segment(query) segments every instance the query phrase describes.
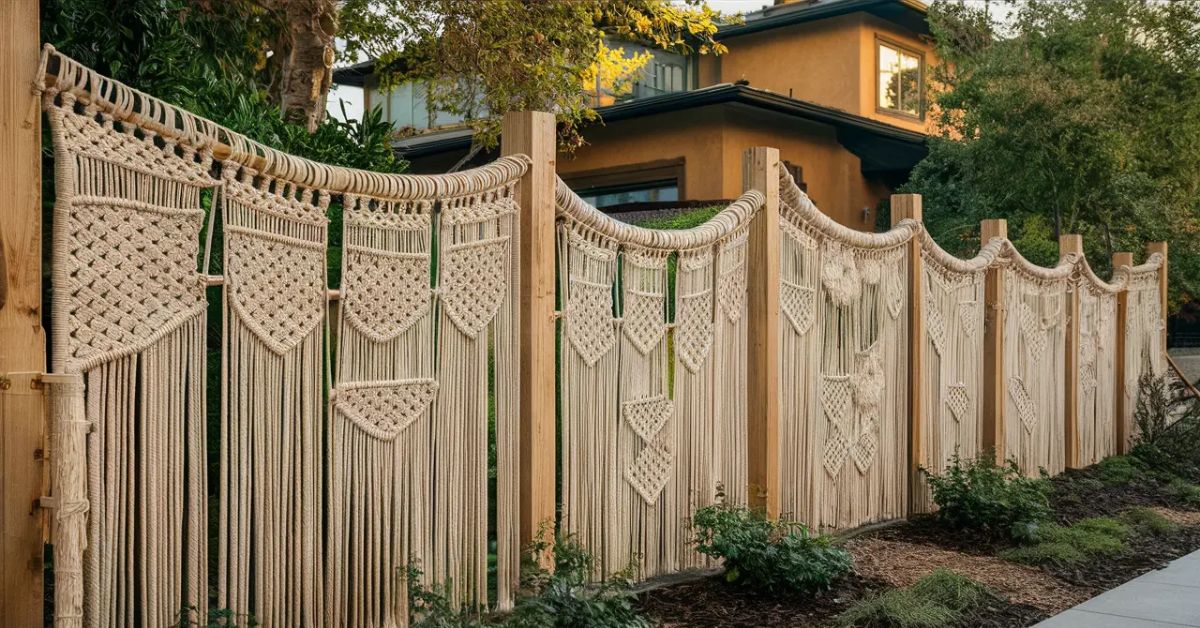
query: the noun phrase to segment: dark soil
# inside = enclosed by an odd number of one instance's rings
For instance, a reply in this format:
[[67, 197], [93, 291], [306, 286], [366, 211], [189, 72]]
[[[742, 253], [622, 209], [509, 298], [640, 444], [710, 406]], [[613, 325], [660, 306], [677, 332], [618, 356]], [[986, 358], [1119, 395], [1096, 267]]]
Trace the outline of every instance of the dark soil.
[[1099, 466], [1093, 466], [1084, 469], [1069, 470], [1051, 479], [1054, 490], [1050, 498], [1051, 506], [1060, 524], [1069, 524], [1084, 518], [1102, 516], [1113, 516], [1128, 508], [1140, 506], [1148, 507], [1157, 506], [1173, 508], [1180, 507], [1176, 499], [1167, 492], [1166, 483], [1149, 474], [1140, 473], [1127, 483], [1105, 482], [1103, 473]]
[[1029, 605], [1008, 603], [1001, 601], [994, 604], [990, 604], [980, 609], [975, 613], [958, 624], [955, 628], [1024, 628], [1040, 622], [1048, 618], [1048, 614], [1037, 608]]
[[854, 577], [840, 579], [831, 590], [811, 595], [800, 595], [789, 597], [763, 597], [745, 589], [729, 586], [719, 575], [683, 584], [649, 591], [640, 596], [639, 605], [642, 612], [665, 627], [685, 626], [694, 627], [752, 626], [777, 627], [823, 625], [861, 598], [878, 593], [888, 588], [887, 583]]
[[1113, 588], [1147, 572], [1164, 567], [1171, 561], [1200, 548], [1200, 527], [1184, 527], [1174, 533], [1156, 536], [1140, 534], [1135, 536], [1128, 541], [1129, 550], [1120, 556], [1087, 562], [1073, 567], [1043, 566], [1045, 571], [1071, 584], [1094, 588], [1097, 593]]

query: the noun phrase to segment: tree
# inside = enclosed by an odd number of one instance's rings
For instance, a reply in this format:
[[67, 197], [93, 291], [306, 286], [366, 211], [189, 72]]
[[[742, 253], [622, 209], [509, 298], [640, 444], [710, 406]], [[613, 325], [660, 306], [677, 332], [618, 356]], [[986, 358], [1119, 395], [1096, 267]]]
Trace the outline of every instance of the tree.
[[963, 254], [978, 242], [976, 227], [980, 218], [1008, 218], [1016, 237], [1033, 247], [1035, 262], [1051, 263], [1059, 233], [1084, 233], [1089, 259], [1095, 267], [1106, 268], [1114, 250], [1140, 251], [1147, 240], [1171, 240], [1172, 303], [1190, 300], [1200, 281], [1200, 143], [1200, 17], [1194, 4], [1148, 3], [1137, 0], [1029, 0], [1015, 7], [1009, 33], [1002, 35], [981, 9], [946, 1], [933, 4], [929, 17], [941, 60], [935, 75], [936, 120], [942, 133], [929, 141], [930, 154], [915, 169], [905, 191], [923, 193], [930, 232], [946, 246]]
[[[681, 5], [664, 0], [490, 0], [486, 2], [466, 2], [458, 0], [345, 0], [339, 8], [340, 36], [347, 41], [346, 53], [353, 59], [361, 53], [376, 59], [376, 70], [385, 88], [411, 79], [427, 82], [429, 108], [473, 118], [515, 110], [534, 109], [556, 111], [560, 124], [560, 143], [570, 149], [582, 143], [577, 126], [596, 117], [587, 93], [580, 87], [598, 80], [620, 83], [622, 76], [638, 70], [649, 58], [614, 55], [605, 43], [605, 37], [637, 41], [674, 51], [722, 54], [726, 48], [714, 39], [718, 24], [726, 18], [696, 0]], [[475, 120], [478, 145], [494, 145], [498, 129], [497, 118], [484, 116]]]

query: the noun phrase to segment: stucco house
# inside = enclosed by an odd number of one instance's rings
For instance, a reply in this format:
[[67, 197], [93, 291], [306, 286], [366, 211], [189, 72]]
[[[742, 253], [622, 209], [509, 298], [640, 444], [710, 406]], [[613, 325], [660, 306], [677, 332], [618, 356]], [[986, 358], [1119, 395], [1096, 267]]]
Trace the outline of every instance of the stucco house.
[[[858, 229], [873, 229], [877, 204], [906, 179], [913, 166], [926, 154], [925, 141], [932, 127], [924, 95], [927, 76], [935, 60], [926, 19], [927, 6], [916, 0], [778, 0], [777, 4], [746, 15], [744, 23], [721, 28], [717, 36], [730, 50], [725, 56], [685, 56], [658, 50], [629, 94], [597, 109], [604, 123], [584, 128], [585, 146], [558, 159], [558, 172], [579, 194], [602, 208], [634, 204], [732, 199], [742, 191], [742, 151], [756, 145], [773, 145], [812, 198], [838, 221]], [[424, 108], [420, 84], [407, 84], [387, 93], [379, 90], [370, 61], [336, 71], [336, 83], [362, 86], [367, 107], [379, 106], [397, 128], [409, 126], [419, 132], [396, 142], [397, 152], [411, 162], [415, 173], [444, 172], [460, 160], [470, 148], [470, 130], [459, 120]]]

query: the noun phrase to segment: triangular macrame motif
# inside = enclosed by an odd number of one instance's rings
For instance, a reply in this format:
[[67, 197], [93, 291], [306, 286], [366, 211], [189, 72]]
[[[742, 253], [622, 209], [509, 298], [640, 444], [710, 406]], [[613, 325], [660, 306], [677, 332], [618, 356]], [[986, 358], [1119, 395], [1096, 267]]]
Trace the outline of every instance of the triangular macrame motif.
[[665, 294], [645, 292], [626, 289], [624, 298], [623, 333], [640, 353], [646, 354], [659, 345], [665, 335], [666, 327], [664, 315]]
[[968, 419], [973, 415], [972, 408], [972, 401], [966, 385], [962, 383], [948, 385], [946, 396], [946, 404], [954, 420], [960, 423]]
[[638, 493], [647, 505], [654, 505], [670, 477], [673, 464], [674, 456], [665, 438], [660, 435], [641, 450], [633, 464], [626, 468], [624, 476], [626, 480]]
[[652, 441], [662, 429], [673, 414], [673, 402], [662, 394], [651, 397], [628, 401], [622, 403], [622, 411], [625, 421], [642, 440], [648, 443]]
[[325, 262], [324, 244], [300, 245], [273, 238], [258, 236], [247, 230], [226, 228], [227, 263], [226, 268], [227, 288], [231, 305], [243, 323], [274, 353], [282, 355], [298, 345], [323, 319], [326, 307]]
[[676, 325], [676, 342], [675, 349], [681, 363], [690, 371], [694, 373], [699, 371], [710, 351], [713, 339], [712, 290], [708, 289], [698, 293], [680, 296]]
[[808, 333], [811, 328], [815, 318], [815, 291], [811, 288], [791, 283], [784, 279], [781, 283], [781, 301], [782, 309], [796, 333], [802, 336]]
[[353, 290], [345, 290], [341, 313], [354, 328], [376, 342], [387, 342], [401, 335], [428, 313], [430, 306], [429, 255], [424, 253], [388, 253], [357, 247], [346, 247], [346, 270], [342, 285], [353, 286]]
[[435, 396], [438, 388], [437, 382], [429, 378], [422, 378], [380, 382], [367, 382], [338, 388], [333, 407], [371, 436], [383, 440], [392, 440], [424, 413]]
[[589, 367], [593, 366], [611, 350], [616, 340], [612, 317], [612, 286], [605, 284], [592, 282], [573, 277], [569, 281], [568, 301], [566, 315], [567, 334], [571, 345]]
[[1018, 416], [1026, 432], [1032, 434], [1037, 421], [1036, 408], [1028, 390], [1023, 380], [1016, 376], [1010, 376], [1008, 384], [1009, 393], [1016, 407]]

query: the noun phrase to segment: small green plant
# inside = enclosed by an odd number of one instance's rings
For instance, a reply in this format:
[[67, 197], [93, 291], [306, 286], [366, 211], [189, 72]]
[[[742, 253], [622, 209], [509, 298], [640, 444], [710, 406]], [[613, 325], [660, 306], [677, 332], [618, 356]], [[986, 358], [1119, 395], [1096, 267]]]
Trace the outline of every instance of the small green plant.
[[1114, 456], [1105, 459], [1098, 463], [1099, 478], [1102, 483], [1110, 486], [1127, 484], [1143, 475], [1143, 463], [1139, 460], [1130, 456]]
[[[595, 566], [594, 558], [577, 542], [568, 535], [557, 539], [553, 548], [555, 568], [553, 572], [537, 569], [523, 582], [527, 593], [518, 598], [514, 611], [503, 625], [519, 628], [572, 628], [576, 627], [599, 628], [644, 628], [652, 624], [635, 609], [635, 597], [631, 590], [632, 565], [622, 572], [608, 576], [601, 582], [592, 582]], [[542, 540], [534, 543], [529, 553], [535, 556], [547, 550], [547, 544]]]
[[422, 584], [422, 571], [415, 562], [410, 562], [406, 568], [406, 578], [408, 597], [409, 620], [408, 625], [413, 628], [477, 628], [483, 625], [474, 614], [464, 608], [455, 608], [448, 598], [448, 586], [434, 585], [428, 588]]
[[1170, 495], [1183, 505], [1190, 508], [1200, 509], [1200, 485], [1197, 485], [1180, 478], [1174, 478], [1168, 484], [1166, 488], [1169, 495]]
[[1134, 410], [1135, 438], [1132, 454], [1160, 475], [1179, 476], [1194, 479], [1200, 478], [1200, 403], [1170, 371], [1158, 376], [1147, 374], [1140, 378], [1137, 402]]
[[1022, 475], [1015, 460], [1010, 460], [1003, 466], [996, 464], [993, 454], [985, 453], [973, 460], [964, 460], [955, 453], [943, 474], [926, 473], [927, 480], [938, 508], [936, 516], [945, 523], [957, 529], [972, 529], [1024, 538], [1030, 529], [1049, 517], [1050, 511], [1048, 496], [1052, 486], [1045, 478], [1029, 478]]
[[1168, 520], [1162, 515], [1151, 508], [1143, 507], [1136, 507], [1125, 510], [1121, 515], [1121, 520], [1130, 526], [1144, 533], [1154, 535], [1162, 535], [1172, 533], [1178, 530], [1179, 526]]
[[977, 609], [996, 597], [980, 584], [953, 571], [938, 569], [906, 588], [889, 590], [876, 596], [858, 602], [838, 617], [838, 625], [857, 628], [937, 628], [958, 623]]
[[1029, 564], [1049, 564], [1059, 566], [1077, 565], [1089, 559], [1117, 555], [1127, 550], [1125, 541], [1131, 534], [1130, 526], [1112, 518], [1092, 518], [1080, 521], [1069, 527], [1052, 524], [1040, 525], [1034, 533], [1030, 544], [1001, 552], [1001, 557], [1011, 561]]
[[851, 556], [846, 550], [833, 546], [827, 536], [813, 536], [803, 524], [783, 519], [771, 520], [762, 511], [721, 503], [699, 509], [693, 517], [694, 542], [700, 553], [724, 560], [726, 581], [772, 595], [806, 592], [828, 588], [834, 580], [848, 572], [852, 566]]

